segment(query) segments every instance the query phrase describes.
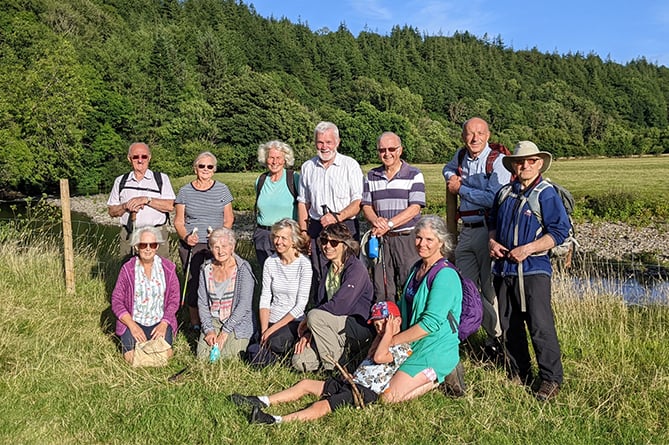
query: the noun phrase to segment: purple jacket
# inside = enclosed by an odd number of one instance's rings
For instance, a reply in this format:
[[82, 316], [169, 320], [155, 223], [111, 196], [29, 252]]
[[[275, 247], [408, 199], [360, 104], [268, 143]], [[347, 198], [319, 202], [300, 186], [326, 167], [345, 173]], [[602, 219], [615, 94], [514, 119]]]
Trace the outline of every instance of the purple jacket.
[[[137, 257], [133, 257], [124, 264], [121, 269], [114, 289], [112, 293], [111, 302], [112, 310], [117, 317], [116, 328], [116, 334], [120, 336], [127, 330], [127, 326], [119, 320], [126, 312], [132, 316], [134, 303], [135, 265], [137, 261]], [[176, 318], [176, 313], [179, 307], [180, 299], [180, 287], [176, 271], [176, 267], [174, 263], [165, 258], [161, 258], [166, 282], [166, 290], [164, 298], [164, 313], [163, 318], [172, 328], [173, 335], [176, 334], [178, 326]]]

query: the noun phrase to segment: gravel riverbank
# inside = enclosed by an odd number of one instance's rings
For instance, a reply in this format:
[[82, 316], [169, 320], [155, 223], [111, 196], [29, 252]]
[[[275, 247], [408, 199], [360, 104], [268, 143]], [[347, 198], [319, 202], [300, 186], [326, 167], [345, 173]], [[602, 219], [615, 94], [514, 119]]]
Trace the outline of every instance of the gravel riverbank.
[[[593, 254], [603, 259], [619, 260], [630, 254], [638, 255], [650, 253], [664, 263], [669, 263], [669, 224], [665, 223], [647, 227], [634, 227], [624, 223], [599, 222], [577, 224], [575, 228], [581, 251]], [[99, 224], [116, 225], [117, 220], [108, 216], [106, 204], [107, 195], [95, 195], [87, 197], [75, 197], [71, 198], [72, 211], [83, 213]], [[241, 239], [250, 239], [254, 226], [253, 216], [251, 212], [235, 212], [235, 220], [234, 227]], [[59, 200], [54, 200], [55, 205], [60, 205]]]

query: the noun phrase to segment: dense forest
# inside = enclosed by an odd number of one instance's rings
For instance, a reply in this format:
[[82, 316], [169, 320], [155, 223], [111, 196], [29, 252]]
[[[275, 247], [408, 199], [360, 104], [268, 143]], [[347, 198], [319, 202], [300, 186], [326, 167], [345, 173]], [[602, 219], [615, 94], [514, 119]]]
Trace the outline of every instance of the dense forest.
[[621, 156], [669, 152], [669, 69], [638, 59], [623, 65], [589, 54], [553, 54], [508, 48], [500, 37], [476, 36], [461, 31], [450, 36], [428, 36], [411, 27], [395, 27], [388, 36], [364, 31], [356, 37], [342, 24], [337, 30], [310, 30], [307, 24], [259, 16], [251, 5], [232, 0], [2, 0], [0, 12], [0, 194], [52, 192], [59, 178], [69, 178], [78, 193], [107, 192], [114, 177], [128, 170], [127, 147], [131, 141], [146, 141], [153, 149], [152, 168], [177, 176], [188, 174], [195, 154], [207, 149], [219, 156], [219, 170], [234, 171], [258, 168], [255, 151], [261, 142], [281, 138], [295, 148], [298, 162], [313, 155], [312, 128], [321, 119], [337, 122], [342, 134], [342, 151], [365, 163], [375, 161], [374, 144], [380, 131], [393, 130], [403, 137], [407, 159], [412, 162], [444, 162], [460, 144], [460, 124], [470, 116], [480, 116], [490, 121], [494, 139], [512, 146], [518, 139], [531, 139], [557, 156]]

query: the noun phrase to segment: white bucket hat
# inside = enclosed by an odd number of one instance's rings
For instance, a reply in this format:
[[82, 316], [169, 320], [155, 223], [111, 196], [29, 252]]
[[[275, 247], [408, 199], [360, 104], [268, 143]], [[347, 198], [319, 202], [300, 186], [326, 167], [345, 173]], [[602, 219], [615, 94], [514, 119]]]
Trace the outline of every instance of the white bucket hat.
[[552, 155], [548, 152], [539, 150], [536, 144], [530, 141], [520, 141], [515, 145], [513, 155], [507, 155], [502, 159], [504, 167], [511, 173], [515, 173], [512, 164], [515, 160], [523, 159], [534, 156], [538, 156], [543, 159], [543, 165], [540, 171], [541, 174], [550, 168], [552, 161]]

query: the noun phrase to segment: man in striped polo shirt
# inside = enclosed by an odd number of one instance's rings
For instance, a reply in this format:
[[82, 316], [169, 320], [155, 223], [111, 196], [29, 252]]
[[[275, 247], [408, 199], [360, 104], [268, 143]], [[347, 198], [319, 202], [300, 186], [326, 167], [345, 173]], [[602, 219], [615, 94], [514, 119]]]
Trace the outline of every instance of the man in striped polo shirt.
[[377, 149], [382, 165], [369, 171], [363, 184], [362, 211], [371, 226], [371, 234], [380, 239], [379, 261], [373, 267], [373, 281], [376, 301], [388, 300], [397, 301], [406, 279], [412, 266], [419, 258], [416, 252], [414, 226], [420, 218], [420, 213], [426, 202], [424, 177], [420, 170], [411, 166], [401, 159], [403, 149], [400, 137], [393, 132], [384, 132], [377, 140]]

